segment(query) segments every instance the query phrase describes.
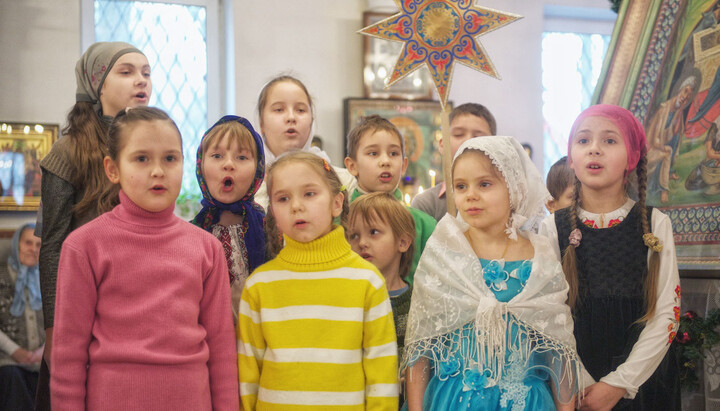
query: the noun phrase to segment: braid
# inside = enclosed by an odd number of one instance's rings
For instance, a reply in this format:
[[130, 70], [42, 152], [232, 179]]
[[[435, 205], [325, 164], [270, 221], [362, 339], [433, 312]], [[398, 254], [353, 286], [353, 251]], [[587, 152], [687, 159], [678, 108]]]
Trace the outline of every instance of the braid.
[[[569, 290], [567, 303], [573, 310], [578, 300], [578, 278], [576, 254], [574, 245], [569, 244], [565, 251], [562, 261], [562, 267], [569, 286]], [[574, 187], [573, 200], [569, 212], [571, 228], [572, 233], [577, 227], [577, 209], [580, 203], [581, 187], [581, 182], [574, 176]]]
[[659, 263], [658, 242], [656, 237], [652, 233], [650, 229], [650, 223], [645, 202], [646, 198], [647, 180], [647, 160], [645, 154], [640, 158], [636, 170], [638, 189], [638, 204], [640, 208], [641, 220], [644, 242], [650, 249], [650, 256], [648, 266], [648, 271], [644, 283], [644, 287], [646, 313], [636, 322], [643, 323], [651, 319], [655, 312], [657, 301], [657, 290], [659, 271]]
[[266, 252], [268, 260], [274, 259], [283, 247], [283, 238], [277, 226], [273, 211], [271, 205], [268, 205], [265, 221], [266, 243]]

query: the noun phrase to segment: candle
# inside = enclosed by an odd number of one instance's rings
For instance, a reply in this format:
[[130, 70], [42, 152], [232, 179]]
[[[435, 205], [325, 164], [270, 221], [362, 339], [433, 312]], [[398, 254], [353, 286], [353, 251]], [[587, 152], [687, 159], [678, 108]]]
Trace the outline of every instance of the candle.
[[430, 169], [429, 172], [429, 174], [431, 178], [431, 187], [433, 187], [436, 185], [435, 182], [436, 174], [435, 170]]
[[409, 194], [407, 192], [404, 197], [404, 202], [405, 200], [406, 205], [410, 206], [411, 202], [411, 198]]

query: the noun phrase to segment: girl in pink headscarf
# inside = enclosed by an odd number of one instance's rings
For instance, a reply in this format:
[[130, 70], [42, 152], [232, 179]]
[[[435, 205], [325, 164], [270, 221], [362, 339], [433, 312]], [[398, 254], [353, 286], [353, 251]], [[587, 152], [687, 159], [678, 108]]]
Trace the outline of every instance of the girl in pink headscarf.
[[[586, 388], [581, 410], [680, 410], [680, 401], [678, 364], [671, 345], [678, 327], [680, 307], [680, 285], [671, 222], [665, 214], [645, 204], [647, 174], [646, 139], [642, 124], [627, 110], [617, 106], [603, 104], [590, 107], [579, 115], [572, 127], [568, 144], [568, 161], [576, 176], [573, 205], [548, 216], [539, 231], [554, 240], [558, 257], [562, 256], [563, 268], [570, 287], [569, 302], [575, 321], [574, 332], [580, 357], [589, 373], [598, 382]], [[637, 177], [638, 202], [628, 198], [629, 176], [633, 171]]]

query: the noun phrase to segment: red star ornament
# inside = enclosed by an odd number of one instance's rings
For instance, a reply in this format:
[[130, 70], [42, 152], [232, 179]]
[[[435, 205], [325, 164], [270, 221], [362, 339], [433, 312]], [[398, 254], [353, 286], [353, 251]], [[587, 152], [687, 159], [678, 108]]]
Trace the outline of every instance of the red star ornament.
[[496, 78], [501, 78], [481, 45], [475, 38], [484, 33], [494, 30], [522, 18], [522, 16], [486, 8], [473, 6], [473, 0], [394, 0], [401, 12], [363, 29], [359, 33], [379, 38], [405, 43], [386, 87], [390, 86], [424, 65], [428, 68], [443, 106], [447, 104], [454, 64], [460, 63]]

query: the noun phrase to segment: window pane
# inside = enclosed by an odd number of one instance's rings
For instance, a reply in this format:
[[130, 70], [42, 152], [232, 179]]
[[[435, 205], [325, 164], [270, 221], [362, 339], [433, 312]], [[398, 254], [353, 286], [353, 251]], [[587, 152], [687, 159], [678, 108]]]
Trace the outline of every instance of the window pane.
[[207, 127], [207, 50], [206, 11], [205, 7], [162, 3], [112, 0], [95, 0], [95, 41], [124, 41], [134, 45], [145, 53], [152, 68], [152, 93], [150, 105], [163, 109], [174, 119], [182, 133], [185, 159], [181, 194], [199, 195], [200, 191], [195, 178], [195, 155], [200, 138]]
[[546, 32], [543, 34], [542, 51], [543, 113], [544, 119], [544, 169], [548, 171], [552, 164], [567, 153], [568, 136], [572, 123], [582, 110], [590, 106], [593, 93], [599, 77], [610, 40], [610, 36], [590, 34]]

